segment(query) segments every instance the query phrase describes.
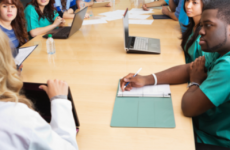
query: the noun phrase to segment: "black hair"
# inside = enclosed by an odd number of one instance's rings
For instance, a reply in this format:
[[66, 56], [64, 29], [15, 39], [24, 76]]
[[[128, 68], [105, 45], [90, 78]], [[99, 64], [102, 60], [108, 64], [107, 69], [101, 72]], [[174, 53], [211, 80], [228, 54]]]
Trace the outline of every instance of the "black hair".
[[[193, 31], [194, 25], [195, 27], [195, 23], [193, 19], [194, 18], [189, 17], [189, 23], [190, 24], [186, 25], [183, 26], [187, 28], [185, 32], [182, 35], [182, 39], [181, 46], [184, 51], [186, 56], [190, 57], [189, 53], [188, 55], [188, 50], [190, 47], [195, 41], [199, 35], [199, 32], [201, 28], [199, 24], [198, 24], [196, 29], [193, 35], [189, 40], [189, 38]], [[210, 0], [201, 0], [203, 4], [204, 7], [209, 1]], [[185, 6], [186, 0], [184, 2], [184, 11], [186, 12]]]
[[217, 19], [218, 18], [219, 18], [224, 21], [228, 24], [230, 24], [230, 0], [210, 0], [210, 2], [206, 5], [203, 7], [203, 11], [210, 9], [218, 9]]

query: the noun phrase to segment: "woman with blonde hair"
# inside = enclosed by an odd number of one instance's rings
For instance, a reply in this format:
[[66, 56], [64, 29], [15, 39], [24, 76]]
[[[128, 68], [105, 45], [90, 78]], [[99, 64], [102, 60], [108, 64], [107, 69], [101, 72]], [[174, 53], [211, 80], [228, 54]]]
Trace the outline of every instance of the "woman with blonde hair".
[[3, 150], [27, 150], [31, 149], [36, 150], [61, 150], [65, 149], [72, 150], [78, 150], [78, 146], [76, 142], [76, 129], [72, 113], [71, 103], [67, 100], [68, 86], [66, 82], [58, 80], [48, 80], [47, 84], [48, 86], [43, 85], [39, 87], [45, 91], [49, 97], [51, 101], [51, 110], [52, 118], [50, 124], [49, 124], [34, 110], [34, 106], [32, 102], [23, 95], [20, 94], [20, 91], [23, 85], [22, 79], [20, 77], [15, 65], [14, 60], [11, 53], [9, 41], [8, 37], [0, 30], [0, 123], [1, 121], [0, 130], [0, 142], [1, 140], [0, 149]]

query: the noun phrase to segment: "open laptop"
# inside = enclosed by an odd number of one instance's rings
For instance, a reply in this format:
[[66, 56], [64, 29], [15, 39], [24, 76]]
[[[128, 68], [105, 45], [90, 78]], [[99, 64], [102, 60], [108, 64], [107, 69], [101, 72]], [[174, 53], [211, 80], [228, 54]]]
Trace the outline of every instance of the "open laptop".
[[94, 2], [92, 6], [93, 8], [100, 7], [105, 7], [111, 2]]
[[129, 36], [129, 22], [128, 11], [128, 7], [125, 12], [123, 20], [124, 30], [124, 40], [125, 49], [127, 53], [147, 53], [160, 54], [161, 50], [160, 45], [160, 39], [158, 39], [142, 37]]
[[[21, 93], [25, 95], [26, 97], [32, 101], [35, 107], [35, 109], [41, 116], [41, 117], [49, 123], [50, 123], [51, 119], [51, 109], [50, 100], [48, 96], [45, 91], [44, 91], [40, 89], [39, 88], [40, 85], [44, 85], [45, 84], [37, 83], [30, 83], [24, 82], [23, 87], [21, 91]], [[71, 101], [72, 106], [72, 110], [73, 116], [75, 123], [77, 132], [79, 131], [79, 127], [80, 125], [79, 121], [75, 107], [73, 99], [71, 94], [70, 87], [68, 90], [68, 96], [67, 96], [69, 101]]]
[[81, 28], [86, 12], [88, 7], [85, 7], [85, 8], [76, 13], [73, 20], [71, 27], [64, 27], [56, 29], [53, 30], [49, 32], [45, 35], [42, 37], [47, 38], [48, 38], [48, 34], [52, 34], [52, 37], [55, 39], [66, 39], [73, 35], [76, 32]]

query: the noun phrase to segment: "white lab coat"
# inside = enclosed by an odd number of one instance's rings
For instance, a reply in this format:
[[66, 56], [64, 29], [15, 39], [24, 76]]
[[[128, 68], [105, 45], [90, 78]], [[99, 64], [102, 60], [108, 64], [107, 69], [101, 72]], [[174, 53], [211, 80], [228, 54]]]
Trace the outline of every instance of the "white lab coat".
[[37, 112], [30, 109], [26, 105], [22, 103], [6, 102], [0, 102], [0, 150], [78, 150], [78, 146], [76, 140], [76, 128], [73, 117], [72, 111], [72, 107], [70, 101], [63, 99], [56, 99], [51, 101], [51, 109], [52, 119], [49, 125]]

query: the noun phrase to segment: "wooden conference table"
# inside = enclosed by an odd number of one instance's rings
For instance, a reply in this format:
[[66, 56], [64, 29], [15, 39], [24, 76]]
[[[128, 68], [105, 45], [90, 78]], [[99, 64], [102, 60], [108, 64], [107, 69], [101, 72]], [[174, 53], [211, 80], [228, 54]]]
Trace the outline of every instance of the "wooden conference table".
[[[28, 82], [46, 83], [47, 79], [59, 79], [67, 81], [71, 89], [81, 126], [80, 131], [76, 138], [79, 146], [79, 150], [194, 150], [194, 139], [192, 122], [191, 118], [184, 117], [181, 108], [181, 99], [183, 94], [187, 89], [187, 84], [171, 86], [173, 107], [176, 124], [176, 128], [171, 129], [155, 128], [114, 128], [110, 127], [110, 123], [119, 79], [131, 72], [135, 73], [141, 66], [143, 68], [140, 74], [145, 75], [166, 69], [176, 65], [184, 64], [185, 60], [183, 52], [180, 47], [180, 31], [178, 22], [171, 20], [156, 20], [150, 25], [130, 25], [130, 35], [155, 38], [161, 39], [161, 55], [147, 54], [127, 54], [124, 49], [123, 24], [122, 20], [116, 20], [103, 24], [82, 26], [82, 28], [68, 39], [64, 40], [55, 40], [56, 54], [49, 56], [46, 52], [46, 40], [39, 36], [33, 39], [23, 46], [31, 46], [39, 43], [37, 49], [24, 61], [22, 75], [23, 81]], [[115, 9], [123, 9], [127, 8], [131, 9], [133, 6], [129, 0], [116, 0], [116, 4]], [[92, 11], [94, 15], [113, 10], [114, 8], [103, 7], [105, 8], [89, 8], [88, 11]], [[156, 9], [154, 12], [159, 14], [161, 11]], [[72, 21], [67, 19], [66, 23], [67, 25]]]

